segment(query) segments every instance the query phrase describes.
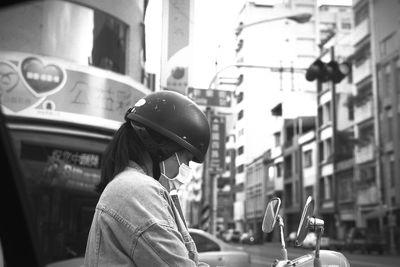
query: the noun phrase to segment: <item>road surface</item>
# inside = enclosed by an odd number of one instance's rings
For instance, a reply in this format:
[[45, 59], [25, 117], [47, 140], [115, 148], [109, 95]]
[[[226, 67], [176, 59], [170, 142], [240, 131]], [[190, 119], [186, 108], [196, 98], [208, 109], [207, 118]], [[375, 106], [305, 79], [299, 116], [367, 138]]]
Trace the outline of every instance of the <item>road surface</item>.
[[[392, 256], [387, 254], [381, 255], [375, 254], [369, 255], [358, 253], [350, 253], [346, 251], [342, 252], [349, 261], [352, 267], [400, 267], [400, 256]], [[280, 252], [280, 248], [279, 243], [265, 243], [261, 245], [246, 245], [234, 244], [235, 246], [240, 247], [247, 251], [251, 254], [252, 260], [251, 267], [261, 267], [270, 266], [274, 259], [279, 258]], [[311, 252], [311, 249], [295, 248], [290, 247], [288, 250], [288, 258], [293, 259]]]

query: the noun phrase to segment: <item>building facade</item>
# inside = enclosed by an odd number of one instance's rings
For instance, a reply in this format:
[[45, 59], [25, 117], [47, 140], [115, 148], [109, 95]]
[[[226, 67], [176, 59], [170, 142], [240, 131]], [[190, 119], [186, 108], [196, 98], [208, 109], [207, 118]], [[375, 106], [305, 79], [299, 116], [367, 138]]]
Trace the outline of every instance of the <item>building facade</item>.
[[306, 12], [315, 15], [316, 9], [316, 1], [311, 0], [305, 1], [287, 1], [282, 4], [270, 5], [256, 1], [246, 2], [239, 14], [239, 22], [243, 25], [271, 18], [268, 22], [244, 28], [237, 33], [236, 64], [251, 66], [247, 68], [239, 68], [244, 80], [237, 88], [238, 99], [235, 108], [237, 119], [235, 124], [236, 146], [237, 151], [236, 164], [236, 195], [234, 207], [234, 215], [237, 229], [243, 230], [243, 221], [245, 217], [245, 210], [244, 206], [246, 201], [244, 191], [247, 172], [246, 166], [265, 151], [272, 143], [272, 129], [275, 121], [270, 115], [271, 108], [281, 99], [283, 92], [287, 91], [312, 90], [312, 86], [305, 81], [302, 72], [317, 54], [316, 20], [312, 17], [310, 21], [304, 23], [300, 23], [284, 18], [290, 15]]

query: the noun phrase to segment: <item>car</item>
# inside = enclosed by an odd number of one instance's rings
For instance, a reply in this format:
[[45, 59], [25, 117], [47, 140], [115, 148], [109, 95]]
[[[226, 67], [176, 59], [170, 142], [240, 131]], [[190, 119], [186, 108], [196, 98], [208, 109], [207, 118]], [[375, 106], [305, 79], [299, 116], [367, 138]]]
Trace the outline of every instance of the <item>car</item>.
[[210, 267], [215, 266], [238, 266], [250, 266], [251, 262], [251, 258], [250, 254], [245, 251], [241, 249], [224, 242], [209, 233], [199, 229], [191, 229], [190, 227], [189, 232], [193, 239], [196, 244], [197, 249], [199, 253], [199, 260], [206, 263], [210, 265]]
[[250, 244], [250, 245], [254, 244], [258, 241], [256, 237], [251, 233], [250, 232], [247, 232], [243, 233], [240, 237], [240, 243], [245, 244]]
[[229, 229], [225, 230], [222, 234], [222, 240], [226, 242], [230, 242], [232, 237], [233, 231], [233, 229]]
[[231, 241], [236, 243], [240, 242], [241, 232], [238, 230], [234, 230], [232, 233]]
[[[317, 236], [315, 232], [309, 232], [306, 236], [302, 244], [302, 247], [305, 248], [315, 249], [316, 245]], [[320, 243], [320, 248], [323, 249], [323, 248], [328, 249], [330, 245], [330, 238], [322, 235]]]
[[233, 229], [227, 229], [227, 230], [223, 232], [222, 237], [223, 241], [228, 242], [239, 242], [240, 240], [241, 232], [237, 230]]
[[350, 252], [358, 250], [364, 253], [378, 252], [379, 254], [383, 254], [386, 248], [386, 243], [382, 235], [378, 233], [375, 233], [371, 231], [367, 231], [367, 229], [362, 227], [354, 227], [350, 229], [350, 230], [345, 240], [344, 248]]
[[[238, 267], [249, 267], [251, 263], [251, 256], [245, 251], [239, 248], [234, 247], [229, 244], [224, 242], [217, 238], [213, 235], [209, 233], [199, 229], [189, 228], [189, 232], [193, 239], [196, 245], [197, 249], [199, 253], [199, 261], [207, 263], [211, 267], [223, 266]], [[47, 267], [83, 267], [84, 258], [82, 257], [67, 260], [55, 262], [47, 265]]]
[[286, 244], [289, 248], [289, 246], [291, 247], [295, 247], [295, 243], [296, 237], [297, 236], [296, 232], [290, 232], [288, 236], [286, 237], [285, 242], [286, 240]]

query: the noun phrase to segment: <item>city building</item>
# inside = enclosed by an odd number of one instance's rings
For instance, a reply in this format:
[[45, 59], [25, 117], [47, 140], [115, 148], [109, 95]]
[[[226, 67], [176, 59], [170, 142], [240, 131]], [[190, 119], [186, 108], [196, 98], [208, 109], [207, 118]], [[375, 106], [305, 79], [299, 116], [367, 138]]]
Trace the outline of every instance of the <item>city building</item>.
[[356, 179], [355, 187], [357, 194], [357, 226], [368, 227], [371, 231], [384, 233], [392, 252], [400, 245], [393, 235], [398, 231], [400, 198], [399, 200], [400, 184], [397, 178], [400, 174], [399, 164], [400, 160], [399, 147], [399, 79], [400, 75], [399, 68], [399, 46], [398, 42], [399, 30], [398, 23], [400, 8], [398, 1], [353, 1], [354, 23], [353, 44], [354, 48], [353, 59], [353, 81], [356, 87], [354, 98], [355, 132], [358, 143], [355, 153], [356, 169], [355, 167]]
[[[244, 230], [245, 206], [245, 184], [247, 172], [247, 166], [271, 147], [275, 120], [270, 114], [270, 110], [277, 102], [281, 102], [282, 94], [289, 91], [314, 90], [313, 86], [304, 80], [304, 71], [316, 56], [318, 52], [316, 32], [317, 19], [315, 19], [316, 1], [312, 0], [295, 0], [279, 4], [266, 4], [266, 1], [246, 1], [238, 17], [238, 26], [245, 26], [237, 30], [236, 64], [248, 66], [239, 68], [242, 75], [242, 83], [236, 88], [237, 102], [234, 111], [237, 115], [235, 124], [236, 146], [237, 151], [236, 158], [236, 174], [235, 179], [236, 187], [234, 209], [234, 219], [238, 230]], [[287, 17], [301, 14], [307, 13], [313, 15], [309, 21], [296, 21]], [[255, 22], [265, 20], [265, 22], [247, 27], [246, 26]]]
[[263, 219], [266, 207], [265, 191], [268, 174], [267, 161], [270, 157], [270, 151], [267, 151], [256, 158], [251, 162], [247, 164], [246, 169], [246, 179], [244, 188], [245, 194], [245, 227], [244, 231], [253, 233], [256, 240], [263, 240], [262, 225]]

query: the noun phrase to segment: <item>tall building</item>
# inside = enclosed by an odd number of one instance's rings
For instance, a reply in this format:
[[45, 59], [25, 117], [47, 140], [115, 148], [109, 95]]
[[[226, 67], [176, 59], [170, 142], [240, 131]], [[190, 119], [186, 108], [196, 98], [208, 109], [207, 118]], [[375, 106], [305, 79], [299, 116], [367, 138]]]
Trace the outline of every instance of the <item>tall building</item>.
[[[322, 212], [326, 222], [326, 232], [336, 233], [334, 219], [337, 210], [336, 197], [337, 187], [334, 175], [335, 171], [334, 144], [337, 129], [352, 133], [351, 112], [335, 106], [343, 107], [352, 91], [352, 87], [347, 82], [334, 87], [329, 82], [313, 90], [296, 92], [287, 92], [282, 95], [282, 100], [270, 111], [276, 116], [280, 116], [279, 125], [274, 135], [275, 140], [280, 140], [280, 151], [283, 158], [282, 163], [275, 164], [276, 169], [283, 168], [283, 188], [276, 188], [276, 193], [282, 193], [283, 199], [283, 211], [285, 215], [287, 230], [296, 231], [304, 201], [309, 194], [317, 199], [317, 212]], [[334, 58], [343, 61], [351, 55], [352, 49], [350, 41], [350, 31], [352, 27], [352, 12], [351, 7], [343, 6], [323, 6], [318, 7], [315, 18], [318, 27], [317, 38], [318, 47], [322, 53], [319, 58], [327, 62]], [[345, 173], [350, 166], [347, 162], [339, 165], [348, 180], [352, 178]], [[345, 151], [347, 156], [342, 155], [340, 161], [348, 159], [349, 151]], [[341, 115], [334, 116], [337, 109]], [[334, 50], [330, 48], [335, 46], [336, 56]], [[313, 110], [307, 110], [308, 106]], [[349, 213], [353, 214], [351, 208]], [[280, 179], [275, 175], [276, 180]]]
[[398, 1], [374, 1], [353, 1], [354, 22], [355, 26], [353, 37], [354, 52], [353, 57], [353, 79], [356, 89], [353, 102], [356, 122], [355, 131], [356, 137], [359, 141], [355, 153], [356, 168], [355, 166], [356, 180], [355, 184], [357, 195], [357, 226], [366, 227], [372, 231], [384, 233], [391, 248], [399, 247], [399, 243], [395, 244], [394, 235], [398, 231], [399, 215], [398, 209], [400, 202], [399, 196], [400, 190], [400, 183], [397, 178], [400, 174], [399, 164], [400, 160], [399, 133], [399, 106], [400, 84], [399, 79], [400, 75], [398, 58], [399, 54], [399, 29], [398, 24], [400, 8]]
[[[316, 1], [312, 0], [294, 0], [283, 2], [279, 4], [268, 4], [268, 1], [247, 1], [243, 6], [238, 17], [238, 25], [247, 25], [259, 21], [267, 20], [266, 22], [243, 28], [237, 32], [236, 63], [249, 66], [240, 68], [243, 80], [236, 90], [238, 96], [235, 108], [236, 117], [235, 130], [237, 155], [236, 160], [235, 194], [234, 213], [235, 227], [240, 230], [244, 230], [245, 204], [245, 193], [247, 165], [265, 152], [272, 143], [272, 135], [275, 121], [270, 114], [271, 108], [288, 92], [313, 91], [313, 86], [304, 80], [304, 71], [318, 54], [317, 39], [317, 23], [315, 19]], [[286, 18], [290, 16], [305, 12], [313, 15], [310, 21], [295, 21]]]

